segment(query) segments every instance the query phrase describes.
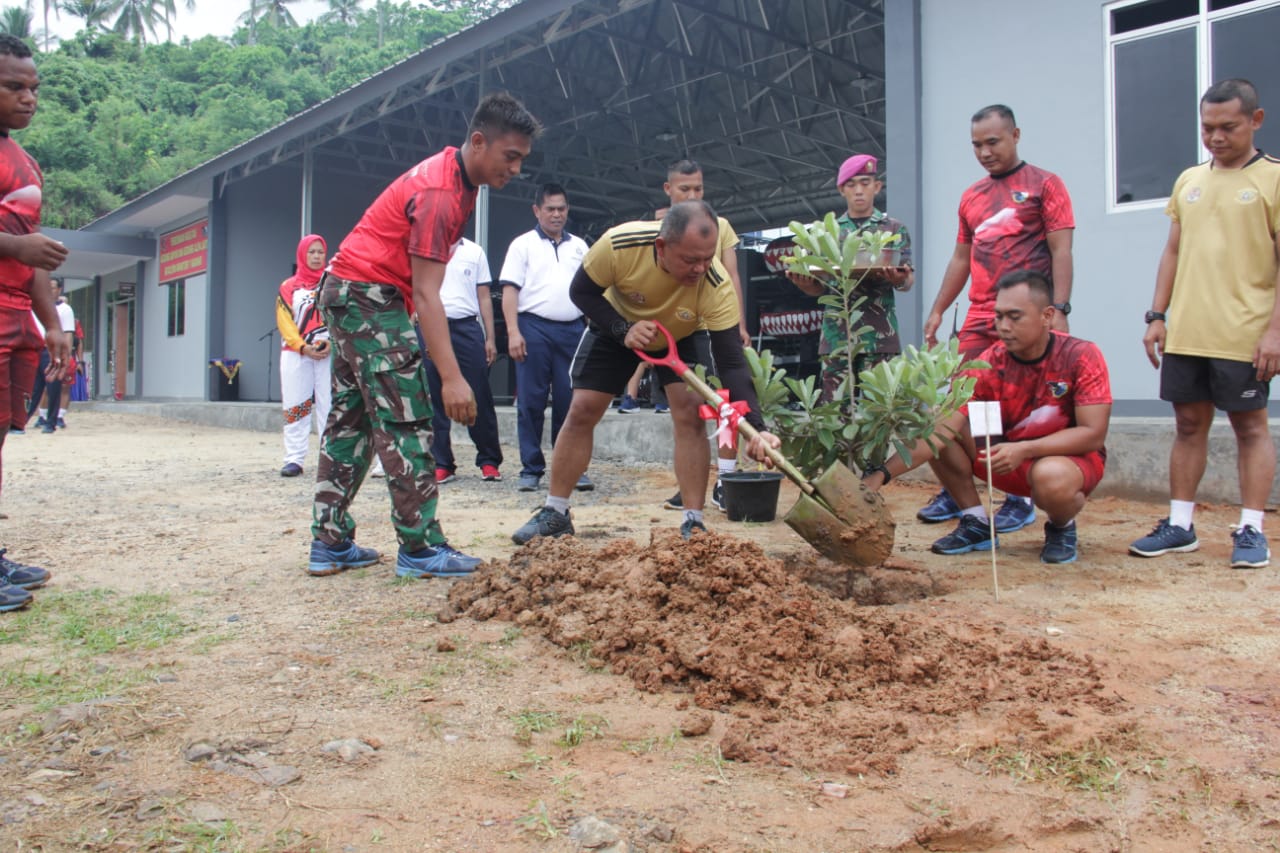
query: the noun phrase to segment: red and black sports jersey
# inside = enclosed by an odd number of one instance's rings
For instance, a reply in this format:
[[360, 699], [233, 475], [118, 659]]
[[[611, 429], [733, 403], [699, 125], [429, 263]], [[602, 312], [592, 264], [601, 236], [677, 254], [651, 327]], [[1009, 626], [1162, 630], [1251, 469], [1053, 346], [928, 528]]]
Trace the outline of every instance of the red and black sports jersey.
[[1054, 174], [1024, 162], [1013, 170], [998, 177], [987, 176], [966, 190], [960, 201], [958, 243], [971, 245], [970, 272], [972, 281], [969, 293], [971, 305], [964, 325], [985, 324], [994, 316], [995, 286], [1000, 277], [1011, 270], [1030, 269], [1051, 278], [1051, 258], [1047, 241], [1047, 233], [1075, 227], [1071, 202], [1063, 181]]
[[[17, 235], [31, 234], [39, 230], [42, 193], [42, 174], [37, 162], [10, 137], [0, 135], [0, 232]], [[0, 256], [0, 306], [28, 312], [31, 307], [30, 292], [34, 270], [12, 257]]]
[[1045, 354], [1033, 362], [1020, 361], [1009, 353], [1003, 341], [991, 346], [978, 358], [991, 364], [990, 368], [965, 372], [977, 379], [973, 401], [999, 401], [1005, 439], [1012, 441], [1039, 438], [1076, 425], [1075, 410], [1078, 406], [1108, 404], [1112, 402], [1107, 366], [1099, 349], [1094, 343], [1054, 331]]
[[468, 181], [458, 148], [448, 147], [437, 154], [421, 162], [396, 180], [376, 199], [340, 246], [328, 269], [336, 276], [349, 280], [390, 284], [398, 288], [410, 303], [412, 295], [412, 269], [410, 255], [446, 264], [474, 207], [478, 189]]

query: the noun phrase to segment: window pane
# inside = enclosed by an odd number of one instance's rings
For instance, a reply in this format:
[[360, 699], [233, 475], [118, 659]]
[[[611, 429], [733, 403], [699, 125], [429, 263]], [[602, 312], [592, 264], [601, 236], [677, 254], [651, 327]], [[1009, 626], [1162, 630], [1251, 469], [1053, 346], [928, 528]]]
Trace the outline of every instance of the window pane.
[[1112, 12], [1112, 34], [1116, 35], [1199, 15], [1199, 0], [1150, 0], [1146, 2], [1117, 9]]
[[1196, 162], [1195, 130], [1198, 126], [1198, 105], [1195, 32], [1193, 27], [1114, 45], [1114, 63], [1116, 174], [1115, 199], [1117, 203], [1166, 198], [1179, 172]]
[[1214, 22], [1211, 31], [1213, 64], [1212, 75], [1214, 81], [1230, 78], [1246, 78], [1258, 89], [1260, 104], [1267, 112], [1263, 126], [1255, 135], [1255, 145], [1273, 155], [1280, 154], [1280, 52], [1276, 46], [1280, 25], [1280, 5]]

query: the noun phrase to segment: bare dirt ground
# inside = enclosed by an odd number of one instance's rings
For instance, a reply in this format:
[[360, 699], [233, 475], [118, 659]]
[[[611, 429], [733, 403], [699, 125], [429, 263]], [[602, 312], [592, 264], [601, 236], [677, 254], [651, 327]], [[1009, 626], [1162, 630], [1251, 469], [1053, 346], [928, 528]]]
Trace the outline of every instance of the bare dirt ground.
[[377, 567], [319, 580], [305, 575], [311, 481], [278, 477], [280, 437], [101, 413], [74, 413], [69, 431], [8, 438], [0, 545], [56, 573], [28, 611], [0, 615], [0, 846], [14, 850], [527, 851], [1280, 850], [1280, 612], [1276, 569], [1242, 572], [1226, 568], [1233, 509], [1207, 506], [1196, 516], [1203, 550], [1148, 562], [1125, 556], [1126, 543], [1150, 529], [1162, 508], [1107, 498], [1090, 504], [1081, 519], [1082, 560], [1069, 568], [1039, 564], [1040, 526], [1005, 537], [1000, 555], [1001, 602], [993, 602], [989, 556], [935, 557], [927, 545], [944, 531], [912, 520], [928, 489], [905, 483], [888, 489], [899, 527], [897, 555], [886, 567], [855, 575], [824, 561], [783, 524], [732, 524], [710, 511], [711, 536], [683, 543], [674, 532], [680, 516], [659, 509], [673, 482], [666, 472], [595, 465], [596, 492], [576, 498], [578, 537], [515, 549], [507, 537], [539, 502], [509, 482], [483, 484], [473, 470], [443, 489], [441, 518], [455, 545], [490, 559], [474, 580], [396, 582], [385, 486], [372, 480], [357, 499], [358, 540], [392, 555]]

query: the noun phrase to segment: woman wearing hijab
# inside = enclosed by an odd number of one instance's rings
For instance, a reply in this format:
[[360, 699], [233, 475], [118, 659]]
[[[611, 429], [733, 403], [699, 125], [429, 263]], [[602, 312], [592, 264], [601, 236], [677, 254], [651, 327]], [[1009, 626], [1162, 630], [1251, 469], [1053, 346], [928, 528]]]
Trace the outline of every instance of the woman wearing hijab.
[[282, 338], [281, 383], [284, 418], [284, 462], [280, 476], [294, 477], [303, 473], [302, 463], [307, 453], [312, 414], [314, 410], [317, 435], [322, 435], [331, 406], [331, 370], [329, 333], [316, 300], [317, 288], [326, 263], [327, 245], [322, 237], [313, 234], [303, 237], [296, 250], [296, 273], [280, 285], [276, 311], [277, 323]]

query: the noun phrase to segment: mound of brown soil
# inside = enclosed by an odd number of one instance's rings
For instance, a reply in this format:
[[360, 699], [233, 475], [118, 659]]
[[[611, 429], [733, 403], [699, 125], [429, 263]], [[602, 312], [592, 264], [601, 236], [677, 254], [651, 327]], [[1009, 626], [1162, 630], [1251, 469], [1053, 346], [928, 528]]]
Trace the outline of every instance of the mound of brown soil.
[[647, 547], [622, 539], [597, 550], [576, 539], [535, 540], [502, 565], [492, 561], [474, 580], [454, 586], [443, 618], [501, 619], [537, 629], [558, 646], [584, 651], [646, 691], [688, 691], [698, 706], [735, 715], [720, 743], [727, 758], [814, 762], [857, 769], [865, 764], [889, 771], [894, 756], [911, 748], [924, 733], [908, 731], [907, 719], [948, 718], [995, 709], [998, 716], [1034, 722], [1041, 710], [1088, 704], [1102, 707], [1102, 675], [1092, 659], [1063, 652], [1043, 640], [1014, 635], [995, 624], [951, 624], [939, 617], [838, 600], [802, 582], [751, 543], [712, 533], [685, 542], [672, 532], [658, 532]]

